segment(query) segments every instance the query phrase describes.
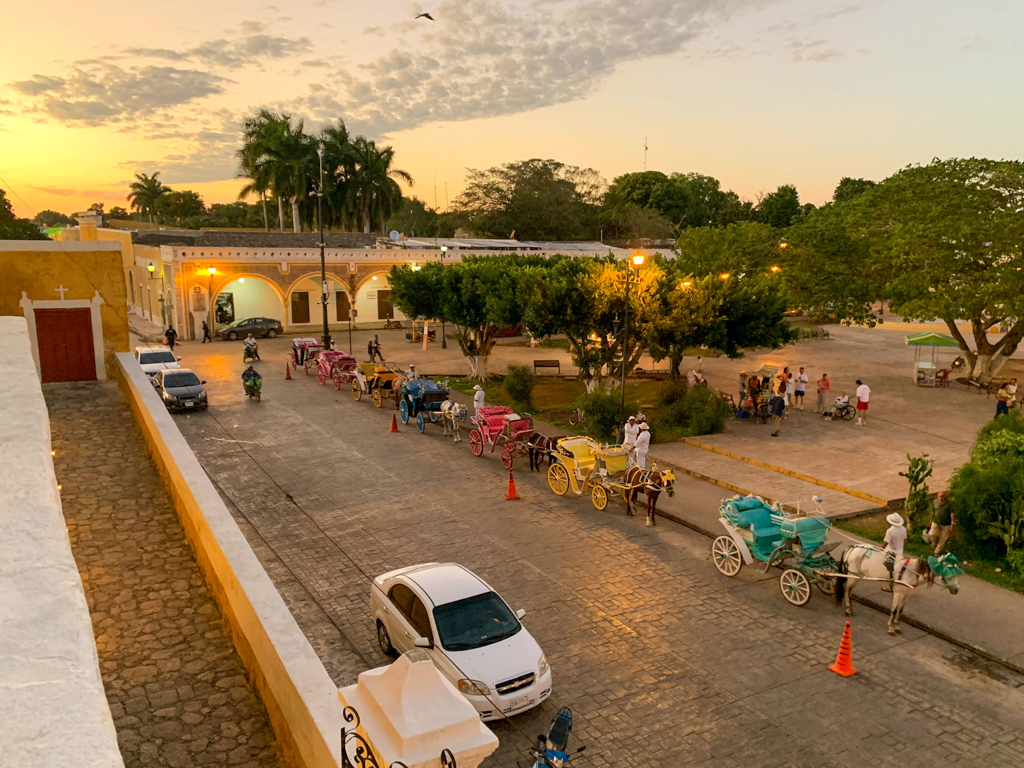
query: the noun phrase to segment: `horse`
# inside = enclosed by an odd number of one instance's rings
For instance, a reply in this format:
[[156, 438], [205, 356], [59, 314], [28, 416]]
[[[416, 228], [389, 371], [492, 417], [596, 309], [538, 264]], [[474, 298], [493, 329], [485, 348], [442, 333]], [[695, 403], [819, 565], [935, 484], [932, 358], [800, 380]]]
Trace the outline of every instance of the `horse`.
[[655, 518], [657, 501], [662, 491], [666, 491], [670, 498], [674, 496], [674, 475], [671, 470], [659, 471], [656, 464], [652, 464], [650, 471], [642, 469], [634, 464], [627, 467], [623, 478], [623, 482], [627, 489], [623, 491], [623, 497], [626, 502], [628, 516], [634, 516], [632, 504], [635, 500], [640, 488], [644, 488], [647, 501], [647, 514], [646, 527], [656, 526]]
[[536, 432], [534, 432], [529, 438], [527, 442], [527, 449], [530, 465], [530, 471], [542, 471], [543, 456], [547, 455], [549, 467], [554, 461], [553, 450], [556, 445], [556, 440]]
[[940, 558], [930, 557], [926, 559], [909, 556], [900, 557], [895, 563], [891, 582], [889, 572], [885, 564], [885, 554], [881, 548], [865, 545], [856, 545], [845, 549], [838, 563], [840, 576], [836, 579], [835, 604], [844, 607], [846, 616], [853, 616], [852, 593], [860, 579], [892, 583], [893, 599], [887, 627], [890, 635], [901, 634], [900, 619], [906, 601], [922, 583], [930, 588], [938, 577], [953, 596], [959, 592], [958, 576], [963, 573], [955, 556], [948, 552]]
[[444, 432], [444, 436], [454, 435], [454, 443], [461, 442], [459, 421], [465, 420], [467, 413], [467, 406], [459, 404], [450, 400], [446, 400], [441, 403], [440, 415]]

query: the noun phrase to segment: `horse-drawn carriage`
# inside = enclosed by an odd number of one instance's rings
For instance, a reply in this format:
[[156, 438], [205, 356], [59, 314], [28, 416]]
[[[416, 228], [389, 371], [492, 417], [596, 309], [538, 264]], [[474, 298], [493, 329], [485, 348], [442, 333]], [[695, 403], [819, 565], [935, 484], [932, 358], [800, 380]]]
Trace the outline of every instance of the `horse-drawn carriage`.
[[511, 469], [515, 455], [526, 455], [532, 448], [531, 440], [536, 436], [531, 414], [516, 414], [509, 406], [482, 406], [472, 419], [473, 427], [470, 433], [470, 444], [473, 455], [480, 456], [488, 445], [492, 454], [500, 445], [502, 465], [507, 469]]
[[466, 407], [449, 400], [450, 390], [429, 379], [411, 379], [403, 382], [400, 386], [398, 397], [399, 416], [403, 424], [407, 424], [410, 419], [415, 419], [418, 431], [423, 434], [427, 422], [434, 423], [442, 423], [446, 436], [452, 429], [458, 441], [458, 425], [455, 421], [465, 419]]
[[735, 497], [724, 501], [719, 508], [720, 522], [728, 533], [715, 539], [712, 545], [712, 558], [720, 573], [730, 577], [736, 576], [744, 564], [750, 565], [756, 560], [760, 562], [756, 572], [764, 573], [773, 565], [781, 567], [780, 588], [785, 599], [796, 606], [803, 606], [810, 600], [812, 584], [826, 594], [833, 595], [836, 587], [834, 574], [839, 574], [839, 566], [831, 554], [840, 542], [826, 543], [831, 522], [824, 516], [789, 514], [757, 497]]
[[334, 381], [336, 389], [340, 387], [340, 380], [343, 374], [352, 370], [356, 364], [356, 360], [346, 353], [338, 350], [328, 349], [321, 349], [316, 357], [316, 373], [318, 382], [322, 385], [328, 380]]
[[301, 365], [304, 369], [306, 374], [309, 375], [310, 371], [316, 369], [316, 362], [320, 353], [324, 348], [322, 343], [318, 338], [312, 337], [295, 337], [292, 342], [291, 364], [292, 370], [296, 370]]
[[335, 385], [339, 389], [344, 384], [350, 384], [353, 399], [359, 401], [364, 394], [369, 394], [372, 398], [376, 407], [381, 408], [385, 399], [393, 398], [398, 408], [400, 398], [399, 390], [405, 378], [398, 372], [370, 362], [363, 362], [354, 365], [340, 373]]

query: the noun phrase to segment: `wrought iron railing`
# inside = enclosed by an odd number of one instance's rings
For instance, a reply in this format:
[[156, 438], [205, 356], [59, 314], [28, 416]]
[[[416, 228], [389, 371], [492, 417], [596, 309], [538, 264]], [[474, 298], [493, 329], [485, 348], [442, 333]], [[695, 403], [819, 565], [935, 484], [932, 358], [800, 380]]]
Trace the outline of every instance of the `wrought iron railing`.
[[[341, 730], [341, 768], [382, 768], [382, 764], [378, 759], [371, 745], [357, 730], [360, 724], [359, 713], [352, 706], [345, 706], [343, 712], [343, 718], [346, 724]], [[457, 768], [456, 760], [452, 751], [446, 748], [440, 754], [441, 768]], [[393, 761], [388, 768], [409, 768], [400, 761]], [[354, 753], [350, 756], [350, 747], [354, 747]]]

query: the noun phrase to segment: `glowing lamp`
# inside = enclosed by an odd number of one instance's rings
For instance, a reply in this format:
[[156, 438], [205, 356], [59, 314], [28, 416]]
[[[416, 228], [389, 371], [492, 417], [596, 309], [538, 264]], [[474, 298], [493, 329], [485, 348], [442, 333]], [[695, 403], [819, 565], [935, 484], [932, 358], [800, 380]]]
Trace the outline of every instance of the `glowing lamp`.
[[682, 283], [682, 287], [684, 288], [688, 288], [692, 286], [692, 281], [687, 280]]
[[781, 271], [781, 268], [776, 265], [771, 267], [771, 271], [774, 273], [777, 273]]
[[216, 274], [218, 270], [214, 267], [209, 267], [207, 271], [210, 276], [212, 276]]
[[375, 281], [379, 278], [376, 275], [372, 277], [372, 280]]
[[779, 245], [780, 248], [784, 249], [788, 247], [788, 243], [786, 241], [782, 241]]
[[729, 279], [731, 277], [730, 273], [726, 272], [725, 272], [720, 275], [720, 279], [724, 281]]
[[643, 265], [645, 260], [645, 255], [637, 251], [632, 257], [632, 261], [635, 266], [639, 267]]
[[150, 274], [153, 274], [155, 271], [155, 267], [153, 264], [149, 264], [147, 268]]
[[238, 279], [239, 284], [244, 283], [245, 279], [244, 277], [241, 277], [239, 278]]

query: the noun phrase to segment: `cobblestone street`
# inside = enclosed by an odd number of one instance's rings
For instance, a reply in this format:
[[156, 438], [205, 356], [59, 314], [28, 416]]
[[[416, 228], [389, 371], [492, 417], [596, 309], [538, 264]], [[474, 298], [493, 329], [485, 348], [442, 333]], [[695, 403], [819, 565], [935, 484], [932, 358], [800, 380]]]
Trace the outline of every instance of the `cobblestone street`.
[[[346, 685], [361, 669], [387, 662], [378, 649], [368, 608], [370, 578], [388, 569], [428, 561], [456, 561], [479, 573], [515, 607], [527, 609], [525, 622], [547, 654], [554, 673], [554, 692], [544, 706], [493, 728], [502, 742], [487, 768], [524, 765], [531, 740], [563, 705], [574, 709], [574, 733], [588, 747], [581, 765], [622, 768], [645, 766], [930, 766], [944, 764], [1020, 766], [1024, 761], [1024, 680], [908, 626], [898, 638], [886, 635], [884, 616], [862, 608], [853, 621], [854, 663], [861, 673], [845, 680], [825, 669], [835, 658], [845, 617], [818, 593], [805, 609], [794, 608], [779, 595], [778, 572], [758, 576], [747, 568], [733, 581], [720, 576], [709, 561], [709, 540], [668, 522], [649, 530], [615, 504], [598, 513], [588, 500], [552, 495], [542, 477], [517, 466], [520, 502], [504, 501], [506, 475], [496, 455], [474, 458], [467, 441], [455, 446], [434, 426], [421, 436], [410, 424], [397, 435], [387, 433], [393, 408], [377, 409], [300, 373], [295, 381], [283, 381], [283, 355], [265, 355], [263, 401], [250, 403], [241, 395], [239, 345], [215, 344], [207, 349], [188, 348], [185, 362], [209, 382], [211, 410], [175, 420], [215, 481], [336, 682]], [[724, 492], [688, 478], [681, 482], [676, 504], [713, 504]]]
[[284, 765], [262, 705], [254, 694], [137, 427], [115, 383], [45, 385], [44, 392], [50, 412], [55, 471], [62, 488], [63, 511], [91, 613], [103, 679], [126, 766], [234, 766], [270, 768]]

